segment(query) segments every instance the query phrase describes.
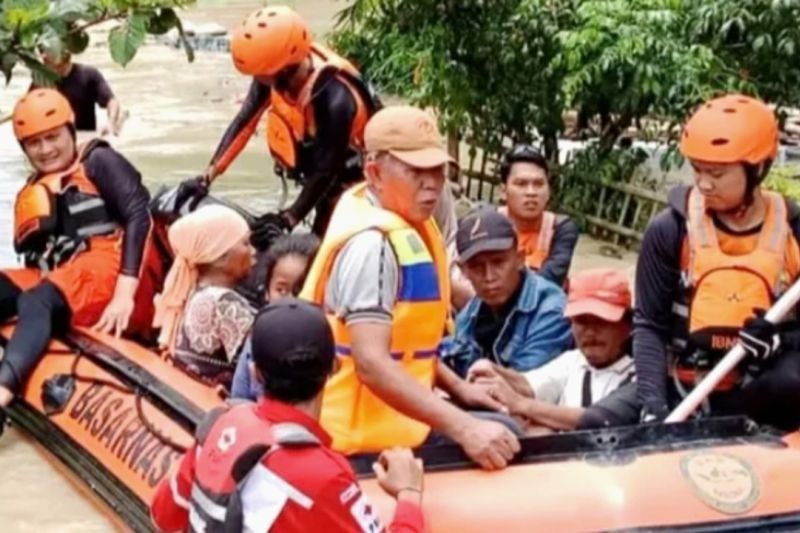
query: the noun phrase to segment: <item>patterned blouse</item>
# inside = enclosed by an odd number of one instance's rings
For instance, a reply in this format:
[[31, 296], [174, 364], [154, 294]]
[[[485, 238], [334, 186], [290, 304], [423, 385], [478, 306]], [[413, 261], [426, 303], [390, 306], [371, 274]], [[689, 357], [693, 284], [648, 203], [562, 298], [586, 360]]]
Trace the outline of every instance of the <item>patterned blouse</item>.
[[187, 301], [175, 348], [176, 359], [191, 372], [207, 378], [229, 383], [239, 354], [254, 322], [255, 312], [246, 299], [232, 289], [208, 286], [198, 288]]

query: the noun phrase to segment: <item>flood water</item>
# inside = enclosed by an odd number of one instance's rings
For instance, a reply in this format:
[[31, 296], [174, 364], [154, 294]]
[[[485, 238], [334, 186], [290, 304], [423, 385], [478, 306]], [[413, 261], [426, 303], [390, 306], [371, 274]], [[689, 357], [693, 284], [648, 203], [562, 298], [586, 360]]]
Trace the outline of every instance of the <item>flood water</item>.
[[[182, 50], [154, 44], [143, 47], [132, 62], [124, 69], [113, 63], [106, 48], [94, 45], [104, 42], [104, 35], [94, 35], [91, 47], [75, 60], [99, 67], [130, 116], [119, 138], [112, 139], [113, 145], [134, 163], [152, 191], [160, 184], [170, 184], [199, 173], [206, 167], [218, 141], [246, 92], [249, 81], [236, 72], [227, 53], [197, 52], [195, 62], [189, 65]], [[46, 454], [11, 427], [0, 440], [0, 530], [4, 532], [83, 532], [108, 531], [119, 527], [66, 476], [46, 460]], [[214, 188], [215, 193], [243, 203], [255, 211], [263, 211], [275, 206], [280, 184], [275, 180], [263, 137], [260, 132]], [[0, 266], [7, 267], [16, 264], [12, 246], [11, 223], [13, 200], [27, 173], [22, 154], [13, 136], [11, 123], [0, 125]], [[183, 20], [198, 24], [214, 22], [231, 28], [248, 13], [263, 4], [250, 0], [212, 2], [202, 1], [182, 15]], [[329, 0], [300, 0], [287, 3], [304, 15], [318, 34], [330, 28], [333, 14], [346, 4]], [[25, 69], [18, 68], [10, 85], [0, 88], [0, 113], [8, 113], [30, 83]], [[103, 123], [104, 110], [97, 110]]]
[[[105, 46], [93, 46], [105, 40], [102, 35], [94, 35], [92, 46], [76, 60], [99, 67], [124, 107], [131, 113], [120, 137], [112, 139], [112, 143], [139, 169], [151, 190], [162, 184], [171, 184], [199, 173], [205, 168], [220, 137], [234, 114], [249, 82], [236, 72], [227, 53], [197, 52], [195, 63], [188, 64], [182, 51], [155, 44], [144, 46], [130, 65], [125, 69], [113, 64]], [[113, 521], [63, 472], [49, 463], [44, 453], [11, 427], [0, 440], [0, 527], [4, 533], [63, 531], [86, 532], [111, 530], [122, 527]], [[215, 193], [244, 204], [254, 211], [265, 211], [275, 207], [280, 190], [260, 131], [231, 168], [214, 186]], [[14, 138], [10, 122], [0, 126], [0, 266], [7, 267], [17, 263], [12, 250], [11, 225], [13, 199], [27, 172], [23, 157]], [[211, 2], [206, 0], [182, 15], [183, 20], [199, 24], [214, 22], [230, 28], [261, 3], [244, 0]], [[306, 17], [318, 35], [330, 28], [333, 15], [346, 4], [342, 1], [322, 0], [298, 0], [289, 4]], [[621, 260], [600, 256], [600, 243], [585, 238], [580, 243], [574, 266], [578, 270], [591, 266], [630, 266], [633, 256], [627, 253]], [[29, 85], [26, 70], [18, 68], [10, 85], [0, 89], [0, 112], [7, 113]], [[105, 112], [99, 109], [102, 124]]]

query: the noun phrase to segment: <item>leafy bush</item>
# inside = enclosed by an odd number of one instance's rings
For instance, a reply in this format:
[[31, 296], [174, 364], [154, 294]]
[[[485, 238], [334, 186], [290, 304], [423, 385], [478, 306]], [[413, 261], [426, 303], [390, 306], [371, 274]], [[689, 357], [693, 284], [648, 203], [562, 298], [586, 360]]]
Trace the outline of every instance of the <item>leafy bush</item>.
[[174, 9], [192, 4], [194, 0], [4, 0], [0, 4], [0, 69], [9, 82], [15, 65], [22, 63], [32, 71], [38, 84], [54, 80], [54, 74], [40, 63], [38, 52], [43, 47], [57, 52], [64, 50], [74, 53], [82, 52], [88, 45], [90, 39], [87, 31], [90, 27], [109, 20], [118, 20], [121, 24], [109, 32], [108, 39], [110, 53], [114, 61], [124, 66], [131, 61], [144, 41], [146, 34], [162, 34], [175, 27], [181, 36], [189, 60], [193, 60], [193, 54], [183, 34], [181, 22]]
[[564, 113], [575, 109], [582, 136], [599, 138], [598, 157], [609, 157], [618, 138], [633, 124], [666, 141], [673, 139], [686, 115], [701, 101], [721, 92], [744, 91], [780, 105], [800, 103], [800, 69], [796, 68], [800, 51], [800, 0], [520, 0], [356, 0], [342, 13], [333, 43], [344, 53], [356, 59], [377, 86], [424, 106], [436, 107], [449, 133], [468, 135], [490, 149], [498, 147], [503, 136], [516, 140], [539, 139], [553, 163], [557, 161], [556, 140], [564, 133]]
[[773, 168], [764, 183], [765, 188], [778, 192], [785, 196], [794, 200], [800, 203], [800, 165], [786, 165]]

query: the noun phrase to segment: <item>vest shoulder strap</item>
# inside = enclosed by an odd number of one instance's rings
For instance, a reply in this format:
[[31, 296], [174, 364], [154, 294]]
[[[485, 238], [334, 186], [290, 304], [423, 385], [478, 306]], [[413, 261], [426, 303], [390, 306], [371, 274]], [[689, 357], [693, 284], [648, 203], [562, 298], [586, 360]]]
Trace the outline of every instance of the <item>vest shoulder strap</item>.
[[690, 191], [687, 200], [686, 218], [687, 236], [689, 243], [691, 249], [714, 247], [718, 246], [718, 243], [715, 229], [710, 217], [706, 214], [705, 202], [702, 195], [694, 186]]
[[304, 110], [323, 88], [316, 88], [317, 82], [324, 74], [340, 79], [348, 88], [356, 101], [357, 108], [365, 107], [371, 114], [377, 109], [377, 105], [371, 92], [367, 87], [360, 73], [349, 61], [330, 50], [315, 42], [312, 46], [312, 56], [318, 64], [301, 90], [298, 96], [297, 101], [300, 109]]
[[285, 447], [303, 445], [320, 445], [321, 443], [317, 437], [310, 431], [306, 428], [299, 424], [290, 422], [276, 424], [272, 426], [272, 430], [276, 444]]
[[788, 208], [785, 200], [780, 194], [769, 191], [762, 191], [763, 197], [767, 205], [767, 214], [763, 224], [763, 228], [759, 237], [759, 247], [773, 252], [782, 253], [785, 251], [790, 231], [790, 227], [788, 219]]
[[100, 147], [110, 147], [110, 144], [106, 141], [102, 139], [97, 138], [93, 138], [78, 146], [78, 159], [81, 161], [85, 161], [93, 150]]
[[550, 246], [554, 235], [556, 223], [556, 215], [549, 211], [545, 211], [543, 215], [542, 225], [541, 226], [537, 246], [537, 248], [545, 253], [549, 253]]
[[[766, 205], [766, 216], [759, 236], [758, 247], [774, 252], [784, 251], [789, 233], [788, 208], [785, 200], [780, 194], [769, 191], [761, 191]], [[686, 219], [687, 235], [690, 248], [694, 250], [701, 248], [715, 248], [719, 246], [713, 219], [706, 211], [705, 202], [702, 195], [693, 187], [688, 195]]]

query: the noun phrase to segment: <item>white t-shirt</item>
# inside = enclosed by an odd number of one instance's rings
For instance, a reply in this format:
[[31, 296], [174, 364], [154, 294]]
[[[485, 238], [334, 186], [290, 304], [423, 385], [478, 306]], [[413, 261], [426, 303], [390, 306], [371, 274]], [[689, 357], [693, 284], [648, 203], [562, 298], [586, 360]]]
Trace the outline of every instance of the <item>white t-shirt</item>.
[[604, 398], [623, 384], [632, 381], [634, 374], [634, 362], [627, 354], [610, 366], [600, 369], [592, 367], [580, 350], [576, 349], [564, 353], [547, 364], [524, 374], [537, 399], [555, 405], [573, 407], [583, 407], [584, 384], [585, 376], [589, 372], [589, 388], [591, 393], [587, 399], [592, 404]]

